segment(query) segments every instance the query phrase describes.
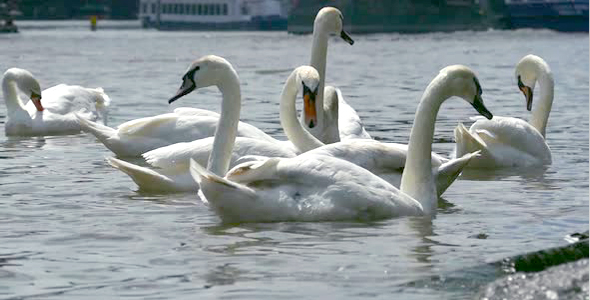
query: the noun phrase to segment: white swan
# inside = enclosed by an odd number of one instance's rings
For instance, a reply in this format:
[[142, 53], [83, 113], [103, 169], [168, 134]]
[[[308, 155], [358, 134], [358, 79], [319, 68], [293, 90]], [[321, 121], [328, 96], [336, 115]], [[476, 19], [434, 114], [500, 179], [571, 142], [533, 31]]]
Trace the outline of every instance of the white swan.
[[[241, 99], [240, 89], [238, 76], [232, 66], [225, 59], [215, 56], [206, 56], [192, 63], [182, 81], [194, 87], [187, 92], [187, 84], [183, 84], [176, 96], [171, 99], [173, 101], [195, 89], [214, 85], [218, 87], [223, 96], [221, 116], [216, 119], [218, 123], [215, 138], [211, 137], [197, 140], [187, 143], [177, 143], [147, 152], [143, 156], [149, 164], [160, 169], [154, 170], [112, 158], [108, 158], [108, 162], [116, 168], [128, 174], [142, 190], [166, 192], [195, 191], [199, 188], [191, 176], [189, 170], [189, 158], [193, 158], [204, 164], [210, 156], [214, 157], [220, 153], [211, 151], [223, 146], [217, 145], [228, 139], [232, 139], [232, 146], [228, 142], [223, 151], [229, 151], [229, 161], [211, 166], [217, 174], [224, 175], [229, 166], [233, 166], [236, 160], [245, 155], [252, 155], [276, 157], [293, 157], [298, 154], [290, 148], [276, 143], [254, 138], [238, 137], [233, 147], [233, 141], [236, 137], [239, 119]], [[290, 113], [282, 113], [281, 116], [291, 116], [293, 120], [285, 120], [291, 124], [298, 124], [295, 108], [295, 99], [300, 90], [306, 100], [315, 98], [319, 82], [319, 78], [316, 70], [310, 67], [303, 66], [298, 68], [290, 75], [285, 84], [281, 98], [281, 109], [291, 109]], [[286, 107], [285, 103], [293, 104]], [[211, 159], [217, 163], [220, 160]], [[229, 130], [230, 127], [237, 130]]]
[[546, 128], [553, 101], [554, 80], [548, 64], [540, 57], [533, 55], [527, 55], [517, 64], [515, 73], [519, 88], [526, 97], [527, 110], [531, 111], [533, 102], [533, 92], [536, 82], [539, 81], [540, 89], [539, 101], [532, 113], [530, 123], [517, 118], [507, 117], [495, 117], [491, 120], [478, 120], [467, 130], [461, 122], [455, 130], [456, 145], [455, 150], [455, 155], [459, 156], [472, 151], [481, 151], [481, 155], [470, 162], [468, 167], [481, 168], [528, 167], [547, 165], [552, 163], [551, 151], [545, 140]]
[[317, 97], [315, 103], [315, 111], [304, 109], [301, 118], [301, 122], [305, 128], [324, 143], [333, 143], [341, 140], [354, 138], [371, 139], [370, 135], [366, 131], [356, 111], [349, 105], [345, 101], [339, 89], [331, 86], [324, 87], [326, 71], [328, 41], [331, 34], [338, 34], [351, 45], [355, 43], [342, 28], [343, 17], [341, 13], [337, 8], [331, 7], [324, 7], [318, 13], [314, 21], [311, 58], [310, 65], [316, 69], [320, 75], [320, 85]]
[[[164, 114], [132, 120], [119, 125], [116, 129], [85, 120], [80, 120], [83, 131], [93, 134], [102, 143], [119, 157], [135, 157], [154, 149], [181, 142], [187, 142], [213, 136], [219, 119], [219, 113], [206, 110], [187, 107], [176, 108], [172, 113]], [[240, 121], [238, 129], [238, 136], [250, 137], [274, 143], [278, 142], [256, 127]]]
[[[77, 133], [82, 130], [74, 113], [79, 114], [81, 118], [106, 123], [107, 110], [110, 103], [110, 99], [101, 88], [92, 89], [79, 86], [60, 84], [42, 91], [38, 82], [29, 71], [18, 68], [10, 68], [4, 74], [2, 82], [3, 93], [7, 109], [7, 118], [5, 129], [6, 135], [53, 135]], [[30, 97], [31, 101], [25, 105], [19, 97], [19, 90]]]
[[[426, 89], [417, 110], [410, 137], [408, 153], [400, 190], [365, 169], [346, 161], [329, 156], [305, 153], [294, 158], [271, 158], [261, 162], [249, 162], [238, 165], [222, 177], [211, 166], [228, 164], [234, 139], [226, 138], [211, 151], [218, 155], [210, 157], [208, 171], [197, 162], [191, 159], [191, 174], [200, 183], [202, 196], [225, 222], [316, 221], [362, 219], [377, 219], [408, 215], [435, 215], [438, 197], [431, 169], [431, 147], [436, 117], [441, 104], [452, 95], [462, 97], [488, 118], [493, 117], [483, 104], [479, 83], [473, 72], [465, 66], [451, 66], [442, 70]], [[217, 131], [216, 138], [231, 136]], [[235, 131], [236, 126], [227, 126], [226, 130]]]

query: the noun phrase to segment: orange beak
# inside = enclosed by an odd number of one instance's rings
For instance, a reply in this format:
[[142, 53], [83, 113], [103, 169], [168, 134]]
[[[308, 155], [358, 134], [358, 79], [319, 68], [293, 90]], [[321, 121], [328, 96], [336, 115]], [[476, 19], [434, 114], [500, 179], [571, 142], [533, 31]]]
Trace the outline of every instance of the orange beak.
[[526, 99], [526, 107], [528, 111], [530, 111], [532, 110], [533, 98], [533, 92], [531, 88], [527, 86], [523, 86], [521, 87], [520, 88], [521, 92], [523, 93]]
[[315, 102], [315, 93], [314, 93], [306, 87], [305, 86], [303, 96], [304, 104], [304, 108], [305, 124], [310, 128], [314, 128], [317, 124], [317, 114]]
[[524, 85], [522, 81], [521, 80], [521, 76], [519, 75], [517, 79], [518, 81], [517, 83], [520, 90], [524, 95], [526, 99], [526, 107], [528, 111], [531, 111], [533, 102], [533, 90], [528, 86]]
[[32, 93], [30, 98], [33, 103], [38, 111], [43, 111], [44, 109], [44, 108], [41, 103], [41, 95], [35, 94], [37, 93]]

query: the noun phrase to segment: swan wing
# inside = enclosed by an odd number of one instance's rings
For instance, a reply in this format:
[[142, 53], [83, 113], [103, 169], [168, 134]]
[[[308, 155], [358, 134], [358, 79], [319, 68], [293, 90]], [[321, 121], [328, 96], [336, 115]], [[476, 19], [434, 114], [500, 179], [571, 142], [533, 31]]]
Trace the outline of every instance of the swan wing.
[[[332, 94], [337, 97], [338, 105], [338, 123], [340, 139], [342, 140], [351, 139], [371, 139], [371, 137], [365, 129], [363, 124], [358, 114], [355, 109], [346, 102], [343, 97], [340, 89], [333, 87], [327, 87], [324, 94], [328, 97]], [[330, 91], [331, 88], [334, 91]]]
[[[211, 137], [191, 142], [178, 143], [163, 147], [147, 152], [142, 155], [147, 162], [152, 166], [164, 169], [180, 169], [188, 171], [190, 158], [194, 159], [202, 165], [206, 165], [213, 146], [214, 137]], [[246, 155], [262, 157], [293, 157], [297, 154], [290, 150], [272, 143], [255, 139], [243, 137], [237, 137], [235, 143], [230, 162], [230, 166], [234, 166], [237, 160]]]
[[[55, 114], [60, 114], [64, 115], [70, 113], [77, 113], [87, 119], [94, 121], [100, 118], [103, 120], [106, 118], [106, 112], [111, 100], [104, 92], [102, 88], [93, 89], [75, 85], [60, 84], [42, 91], [42, 102], [45, 109]], [[30, 100], [27, 104], [27, 111], [35, 107]]]
[[477, 151], [475, 152], [466, 154], [461, 157], [449, 160], [442, 164], [437, 168], [435, 172], [436, 184], [437, 195], [440, 197], [456, 179], [460, 175], [462, 171], [469, 163], [474, 157], [478, 157], [482, 151]]
[[178, 115], [185, 116], [202, 116], [219, 117], [219, 113], [208, 110], [196, 108], [188, 107], [178, 107], [180, 108], [175, 108], [173, 112]]
[[[143, 155], [146, 160], [153, 168], [148, 168], [136, 165], [112, 158], [108, 159], [111, 165], [127, 174], [139, 187], [141, 190], [166, 192], [176, 192], [197, 191], [199, 187], [191, 176], [189, 171], [190, 161], [192, 159], [202, 165], [207, 165], [213, 143], [213, 138], [206, 138], [197, 141], [174, 144], [156, 149], [148, 152]], [[242, 157], [248, 154], [251, 156], [258, 157], [258, 161], [265, 161], [267, 156], [286, 157], [294, 157], [295, 153], [279, 148], [274, 144], [254, 139], [244, 138], [237, 138], [235, 146], [233, 150], [230, 162], [230, 167], [235, 166], [237, 161]]]
[[[384, 143], [373, 140], [368, 140], [353, 139], [330, 144], [307, 152], [316, 155], [325, 155], [342, 159], [362, 167], [376, 174], [383, 173], [396, 172], [401, 173], [405, 165], [408, 147], [406, 144], [392, 143]], [[434, 169], [449, 160], [433, 152], [432, 155], [432, 163]]]
[[532, 126], [527, 122], [518, 118], [504, 117], [495, 117], [491, 120], [485, 120], [481, 119], [475, 122], [468, 131], [475, 136], [486, 145], [487, 151], [495, 159], [497, 163], [503, 166], [526, 166], [540, 164], [547, 164], [551, 162], [551, 152], [543, 136]]

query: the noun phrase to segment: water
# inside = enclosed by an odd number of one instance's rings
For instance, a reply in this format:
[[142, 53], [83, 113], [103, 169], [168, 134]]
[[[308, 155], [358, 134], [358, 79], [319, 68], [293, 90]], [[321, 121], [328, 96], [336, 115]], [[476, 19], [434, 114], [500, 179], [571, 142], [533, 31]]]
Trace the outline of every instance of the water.
[[[563, 235], [588, 230], [588, 131], [589, 67], [588, 35], [524, 30], [407, 35], [389, 34], [354, 36], [354, 47], [334, 37], [330, 44], [326, 83], [339, 85], [349, 103], [357, 109], [372, 136], [380, 140], [406, 142], [417, 102], [424, 88], [440, 69], [449, 64], [466, 64], [475, 70], [482, 84], [486, 106], [496, 115], [528, 118], [524, 98], [517, 89], [512, 68], [523, 55], [534, 52], [547, 60], [555, 74], [555, 99], [547, 133], [554, 161], [546, 170], [466, 174], [446, 191], [435, 219], [401, 218], [371, 223], [280, 223], [227, 226], [192, 194], [157, 195], [140, 193], [128, 176], [106, 165], [104, 157], [112, 154], [91, 136], [85, 134], [36, 138], [9, 138], [0, 133], [0, 299], [195, 299], [298, 299], [316, 297], [336, 299], [472, 299], [486, 283], [499, 276], [474, 267], [509, 256], [565, 244]], [[103, 87], [113, 100], [109, 123], [114, 126], [128, 120], [167, 112], [177, 106], [192, 106], [219, 111], [219, 93], [214, 89], [201, 90], [170, 105], [165, 102], [177, 89], [189, 62], [205, 54], [225, 56], [237, 69], [242, 82], [243, 106], [241, 118], [276, 136], [283, 137], [278, 120], [278, 101], [282, 83], [294, 67], [309, 62], [311, 36], [295, 36], [280, 32], [162, 32], [134, 29], [88, 31], [85, 23], [32, 23], [18, 35], [0, 35], [0, 69], [18, 66], [32, 71], [44, 87], [65, 83]], [[452, 128], [477, 113], [460, 99], [445, 102], [438, 117], [434, 150], [447, 155], [453, 147]], [[0, 105], [0, 128], [5, 122], [5, 105]]]

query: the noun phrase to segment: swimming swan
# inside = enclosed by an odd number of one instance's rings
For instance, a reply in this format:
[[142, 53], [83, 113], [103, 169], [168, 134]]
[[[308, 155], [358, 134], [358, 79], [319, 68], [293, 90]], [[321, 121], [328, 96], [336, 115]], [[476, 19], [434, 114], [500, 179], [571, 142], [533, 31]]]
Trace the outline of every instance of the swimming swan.
[[[449, 66], [441, 71], [427, 87], [417, 110], [412, 129], [400, 190], [365, 169], [346, 161], [329, 156], [306, 153], [293, 158], [270, 158], [264, 161], [247, 162], [236, 166], [223, 177], [212, 166], [229, 164], [233, 139], [227, 139], [214, 146], [212, 153], [220, 155], [211, 156], [207, 171], [198, 162], [191, 160], [191, 173], [201, 186], [200, 193], [224, 222], [321, 221], [363, 219], [370, 220], [409, 215], [435, 215], [438, 200], [431, 162], [431, 148], [436, 117], [441, 104], [451, 96], [458, 96], [471, 103], [476, 110], [488, 118], [493, 117], [483, 104], [479, 83], [473, 72], [465, 66]], [[228, 136], [218, 131], [215, 136]], [[225, 130], [235, 131], [235, 125]]]
[[[105, 123], [110, 99], [101, 88], [92, 89], [79, 86], [60, 84], [41, 91], [40, 84], [29, 71], [18, 68], [10, 68], [4, 74], [2, 82], [3, 93], [7, 109], [7, 120], [5, 126], [6, 135], [13, 136], [21, 135], [26, 136], [70, 134], [81, 132], [81, 127], [75, 114], [79, 114], [80, 118]], [[19, 90], [30, 97], [31, 101], [25, 105], [19, 97]]]
[[[239, 119], [241, 102], [241, 95], [238, 76], [231, 64], [221, 57], [213, 56], [206, 56], [192, 63], [183, 79], [183, 83], [177, 94], [169, 101], [174, 101], [196, 89], [211, 86], [217, 86], [223, 95], [221, 117], [216, 119], [218, 123], [215, 137], [204, 138], [187, 143], [177, 143], [147, 152], [143, 156], [150, 165], [159, 169], [151, 169], [134, 165], [127, 162], [112, 158], [107, 159], [111, 165], [129, 175], [142, 190], [149, 191], [179, 192], [184, 191], [195, 191], [200, 188], [192, 178], [189, 171], [189, 158], [193, 158], [201, 163], [205, 164], [210, 157], [222, 155], [219, 148], [225, 146], [224, 150], [230, 159], [222, 165], [218, 163], [211, 167], [218, 174], [223, 175], [236, 160], [245, 155], [253, 155], [269, 157], [295, 157], [297, 153], [289, 148], [276, 143], [254, 138], [236, 137]], [[316, 70], [310, 67], [304, 66], [294, 70], [285, 83], [281, 97], [281, 109], [286, 109], [284, 103], [289, 102], [294, 104], [288, 107], [294, 111], [287, 113], [282, 113], [283, 118], [291, 116], [292, 120], [287, 120], [291, 124], [298, 124], [295, 109], [295, 99], [300, 91], [306, 101], [313, 100], [316, 95], [319, 82], [319, 76]], [[232, 143], [224, 144], [230, 139]], [[217, 152], [211, 152], [215, 148]]]
[[472, 151], [481, 151], [481, 155], [470, 162], [467, 167], [482, 168], [528, 167], [547, 165], [552, 163], [551, 151], [545, 140], [546, 128], [553, 101], [554, 89], [554, 80], [548, 64], [540, 57], [533, 55], [527, 55], [520, 60], [516, 67], [515, 73], [519, 88], [526, 97], [526, 108], [530, 111], [533, 105], [533, 91], [537, 80], [540, 86], [539, 102], [532, 113], [530, 123], [520, 119], [511, 117], [495, 117], [491, 120], [483, 120], [479, 119], [467, 130], [461, 122], [455, 130], [456, 147], [455, 145], [455, 155], [459, 156]]
[[[202, 109], [186, 107], [180, 107], [169, 113], [132, 120], [119, 125], [116, 129], [82, 119], [80, 119], [82, 130], [92, 134], [110, 150], [120, 157], [137, 157], [148, 151], [180, 142], [187, 142], [213, 136], [219, 117], [218, 113]], [[240, 121], [238, 129], [238, 136], [245, 136], [275, 143], [279, 142], [254, 126]]]
[[310, 65], [318, 71], [320, 76], [320, 86], [318, 94], [315, 101], [315, 111], [304, 110], [301, 116], [301, 122], [305, 128], [317, 138], [326, 144], [337, 142], [341, 140], [358, 138], [367, 139], [371, 139], [371, 137], [366, 131], [356, 111], [349, 105], [345, 101], [340, 90], [332, 86], [328, 86], [324, 87], [325, 81], [327, 57], [328, 41], [331, 34], [337, 34], [348, 43], [352, 45], [354, 42], [350, 37], [342, 28], [343, 17], [341, 13], [337, 8], [331, 7], [325, 7], [320, 10], [316, 16], [314, 22]]

